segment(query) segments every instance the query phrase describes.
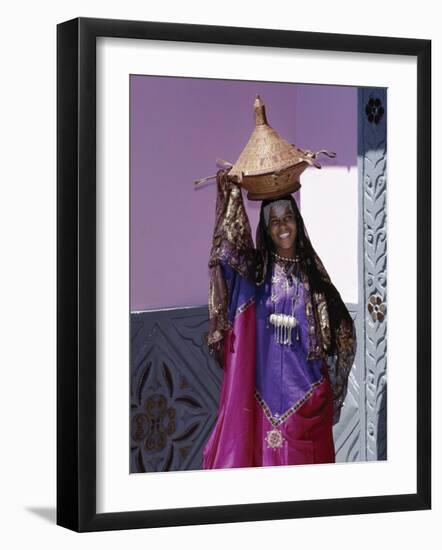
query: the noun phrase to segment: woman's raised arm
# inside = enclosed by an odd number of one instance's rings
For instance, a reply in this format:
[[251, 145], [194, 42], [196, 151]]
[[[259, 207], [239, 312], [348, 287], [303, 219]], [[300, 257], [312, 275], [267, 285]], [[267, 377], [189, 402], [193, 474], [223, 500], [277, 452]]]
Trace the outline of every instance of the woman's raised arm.
[[219, 170], [217, 174], [217, 194], [215, 224], [209, 262], [210, 275], [209, 288], [209, 331], [207, 337], [207, 342], [210, 348], [218, 352], [221, 357], [224, 332], [232, 327], [229, 318], [229, 306], [232, 297], [240, 285], [254, 285], [255, 271], [255, 253], [249, 220], [244, 206], [241, 189], [229, 179], [226, 170]]
[[209, 262], [209, 268], [221, 261], [227, 263], [241, 275], [253, 282], [254, 272], [254, 248], [249, 220], [244, 205], [240, 187], [229, 179], [227, 173], [223, 170], [219, 170], [217, 174], [217, 193], [215, 225]]
[[224, 368], [223, 378], [216, 424], [203, 450], [203, 469], [242, 467], [250, 467], [254, 465], [254, 421], [255, 401], [254, 397], [256, 353], [256, 327], [254, 265], [254, 251], [249, 222], [243, 203], [241, 189], [229, 179], [226, 172], [222, 170], [217, 173], [217, 197], [215, 225], [209, 263], [210, 272], [209, 295], [209, 329], [207, 337], [208, 348], [216, 353], [220, 366]]

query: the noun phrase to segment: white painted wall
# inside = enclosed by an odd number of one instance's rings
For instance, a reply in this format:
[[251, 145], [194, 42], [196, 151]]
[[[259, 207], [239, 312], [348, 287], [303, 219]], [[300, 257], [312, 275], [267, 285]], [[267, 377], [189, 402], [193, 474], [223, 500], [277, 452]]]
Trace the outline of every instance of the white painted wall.
[[346, 303], [356, 303], [358, 299], [358, 176], [357, 167], [325, 167], [319, 170], [312, 168], [306, 171], [302, 177], [301, 204], [302, 215], [312, 243], [324, 264], [332, 280]]

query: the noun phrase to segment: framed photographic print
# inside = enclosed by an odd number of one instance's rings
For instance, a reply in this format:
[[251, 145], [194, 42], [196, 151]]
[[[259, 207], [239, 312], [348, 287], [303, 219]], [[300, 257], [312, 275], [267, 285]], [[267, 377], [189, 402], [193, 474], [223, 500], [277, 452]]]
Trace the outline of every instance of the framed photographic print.
[[425, 509], [431, 506], [430, 383], [430, 228], [431, 44], [428, 40], [324, 34], [277, 30], [79, 18], [58, 25], [58, 524], [77, 531], [90, 531]]

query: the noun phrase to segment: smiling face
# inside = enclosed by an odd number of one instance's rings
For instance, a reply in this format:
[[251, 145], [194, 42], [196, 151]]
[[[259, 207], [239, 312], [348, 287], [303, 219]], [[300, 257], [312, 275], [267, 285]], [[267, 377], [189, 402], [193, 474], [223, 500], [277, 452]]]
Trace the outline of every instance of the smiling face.
[[271, 238], [275, 246], [276, 252], [278, 254], [285, 257], [293, 257], [295, 252], [295, 245], [297, 230], [295, 215], [290, 206], [286, 206], [283, 208], [274, 207], [270, 207], [268, 230]]

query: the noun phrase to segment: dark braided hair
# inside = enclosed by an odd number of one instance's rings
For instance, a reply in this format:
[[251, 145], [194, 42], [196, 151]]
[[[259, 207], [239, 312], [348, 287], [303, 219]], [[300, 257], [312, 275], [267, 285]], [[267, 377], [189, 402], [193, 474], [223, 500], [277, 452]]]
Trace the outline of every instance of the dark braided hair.
[[271, 270], [272, 258], [272, 252], [276, 252], [274, 244], [265, 221], [264, 207], [278, 200], [288, 200], [294, 213], [297, 230], [295, 244], [295, 252], [299, 260], [296, 268], [307, 276], [309, 282], [312, 295], [320, 293], [325, 295], [329, 317], [331, 336], [331, 342], [329, 353], [332, 354], [336, 352], [336, 338], [338, 329], [343, 323], [348, 326], [353, 324], [351, 317], [337, 289], [332, 283], [327, 271], [312, 245], [297, 203], [291, 194], [277, 199], [262, 201], [259, 221], [256, 233], [256, 249], [257, 253], [256, 266], [256, 284], [260, 285], [264, 283], [267, 273]]

